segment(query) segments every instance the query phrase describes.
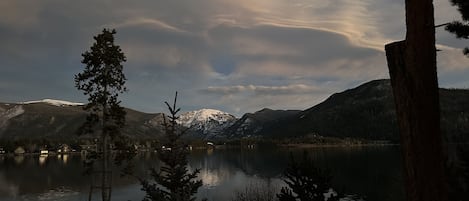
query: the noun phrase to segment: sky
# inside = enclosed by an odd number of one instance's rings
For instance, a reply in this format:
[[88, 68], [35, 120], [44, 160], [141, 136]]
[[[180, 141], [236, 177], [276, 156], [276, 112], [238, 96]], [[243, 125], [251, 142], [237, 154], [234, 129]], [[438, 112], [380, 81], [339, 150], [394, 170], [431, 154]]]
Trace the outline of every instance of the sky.
[[[0, 102], [21, 102], [48, 98], [79, 102], [86, 102], [87, 97], [75, 88], [74, 76], [84, 70], [81, 54], [89, 49], [93, 42], [93, 36], [98, 34], [105, 28], [117, 29], [116, 42], [128, 59], [123, 65], [129, 91], [119, 96], [123, 106], [149, 113], [166, 112], [164, 101], [173, 99], [176, 90], [179, 94], [179, 106], [185, 111], [207, 108], [217, 109], [239, 116], [265, 108], [278, 109], [306, 109], [323, 101], [332, 94], [354, 87], [371, 80], [389, 78], [384, 49], [385, 43], [405, 39], [405, 23], [404, 0], [170, 0], [82, 0], [78, 1], [64, 0], [1, 0], [0, 5]], [[438, 73], [440, 86], [450, 88], [469, 88], [469, 61], [462, 53], [462, 48], [469, 45], [469, 41], [459, 40], [439, 27], [436, 31], [437, 47], [443, 51], [438, 52]], [[435, 0], [435, 23], [439, 24], [461, 19], [457, 9], [446, 0]]]

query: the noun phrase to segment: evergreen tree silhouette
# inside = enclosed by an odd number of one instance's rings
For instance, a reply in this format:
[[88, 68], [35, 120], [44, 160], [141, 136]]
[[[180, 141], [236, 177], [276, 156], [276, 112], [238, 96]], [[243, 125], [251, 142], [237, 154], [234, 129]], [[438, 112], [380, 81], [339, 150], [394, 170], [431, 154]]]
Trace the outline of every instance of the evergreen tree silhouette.
[[331, 193], [332, 188], [331, 185], [331, 181], [332, 177], [329, 171], [323, 170], [315, 166], [313, 160], [309, 158], [307, 152], [304, 152], [301, 160], [297, 163], [291, 154], [290, 162], [287, 168], [283, 173], [284, 181], [288, 186], [282, 188], [280, 193], [276, 195], [280, 201], [340, 201], [338, 200], [344, 196], [336, 193]]
[[126, 79], [123, 73], [123, 67], [122, 63], [126, 61], [126, 57], [119, 46], [114, 44], [114, 38], [115, 30], [103, 29], [103, 32], [93, 37], [95, 41], [88, 51], [82, 54], [83, 58], [82, 63], [86, 65], [84, 72], [75, 75], [75, 84], [78, 90], [83, 91], [84, 95], [88, 95], [88, 102], [83, 109], [89, 112], [84, 125], [82, 132], [87, 133], [92, 133], [96, 129], [100, 129], [100, 148], [99, 152], [92, 155], [95, 159], [100, 158], [102, 159], [101, 179], [102, 201], [109, 201], [111, 196], [111, 177], [109, 165], [110, 151], [110, 140], [121, 139], [120, 134], [120, 130], [125, 124], [125, 113], [124, 108], [120, 106], [121, 101], [118, 100], [118, 95], [126, 91], [125, 84]]
[[200, 171], [201, 170], [197, 169], [191, 173], [188, 171], [187, 158], [188, 152], [185, 145], [181, 142], [181, 138], [184, 134], [186, 130], [181, 130], [176, 121], [179, 117], [177, 115], [181, 108], [176, 108], [177, 96], [177, 91], [176, 93], [172, 107], [168, 102], [165, 102], [170, 112], [169, 116], [164, 118], [165, 135], [164, 148], [158, 149], [158, 158], [163, 163], [162, 167], [158, 170], [154, 168], [150, 170], [154, 182], [150, 182], [146, 180], [141, 180], [142, 190], [146, 192], [146, 195], [143, 201], [192, 201], [196, 200], [195, 195], [197, 192], [198, 188], [202, 186], [202, 180], [197, 180], [197, 176]]
[[[458, 156], [460, 161], [459, 174], [452, 177], [449, 182], [452, 189], [451, 196], [451, 200], [457, 201], [462, 200], [467, 200], [469, 196], [469, 150], [460, 147], [458, 150]], [[459, 11], [462, 16], [462, 21], [454, 21], [446, 25], [445, 29], [451, 33], [453, 33], [457, 38], [462, 39], [469, 39], [469, 1], [465, 0], [450, 0], [453, 6], [457, 6]], [[463, 50], [463, 54], [469, 57], [469, 48], [465, 47]]]
[[[450, 32], [456, 35], [457, 38], [464, 39], [469, 39], [469, 1], [465, 0], [450, 0], [452, 4], [453, 5], [458, 7], [458, 11], [461, 13], [462, 17], [462, 21], [454, 21], [446, 25], [445, 29]], [[467, 46], [463, 51], [464, 55], [469, 56], [469, 49]]]

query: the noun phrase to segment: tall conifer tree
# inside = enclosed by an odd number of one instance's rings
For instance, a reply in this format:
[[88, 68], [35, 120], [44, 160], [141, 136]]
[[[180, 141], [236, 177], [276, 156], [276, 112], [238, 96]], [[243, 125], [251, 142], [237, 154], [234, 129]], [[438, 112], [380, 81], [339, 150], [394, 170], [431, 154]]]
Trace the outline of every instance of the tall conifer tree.
[[82, 54], [83, 58], [82, 63], [86, 65], [85, 70], [75, 76], [75, 81], [76, 87], [88, 96], [88, 102], [84, 108], [89, 112], [85, 125], [86, 131], [91, 132], [96, 128], [100, 129], [100, 156], [102, 160], [101, 180], [102, 200], [109, 201], [111, 196], [111, 175], [109, 166], [110, 150], [110, 141], [119, 136], [119, 129], [123, 127], [125, 122], [125, 112], [118, 99], [118, 95], [126, 91], [125, 84], [126, 79], [123, 73], [123, 67], [122, 63], [126, 61], [126, 57], [119, 46], [114, 44], [114, 38], [115, 30], [104, 29], [101, 33], [94, 37], [95, 41], [88, 51]]

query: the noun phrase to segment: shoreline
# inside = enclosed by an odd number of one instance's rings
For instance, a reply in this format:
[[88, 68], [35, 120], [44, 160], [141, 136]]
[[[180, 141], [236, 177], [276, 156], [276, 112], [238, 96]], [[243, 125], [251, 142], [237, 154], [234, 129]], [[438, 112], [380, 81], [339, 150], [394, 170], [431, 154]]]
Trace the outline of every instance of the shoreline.
[[400, 146], [400, 144], [377, 144], [369, 143], [365, 143], [363, 144], [281, 144], [277, 145], [280, 147], [295, 148], [313, 148], [332, 147], [374, 147], [393, 146]]

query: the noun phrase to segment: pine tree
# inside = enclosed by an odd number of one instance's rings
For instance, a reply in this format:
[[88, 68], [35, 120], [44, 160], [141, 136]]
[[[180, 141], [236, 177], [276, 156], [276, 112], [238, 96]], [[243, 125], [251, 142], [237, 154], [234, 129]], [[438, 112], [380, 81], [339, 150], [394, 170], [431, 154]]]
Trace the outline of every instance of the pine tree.
[[[460, 168], [461, 170], [458, 175], [451, 175], [454, 177], [450, 179], [450, 186], [452, 187], [451, 192], [452, 200], [464, 200], [468, 198], [469, 194], [469, 151], [464, 149], [460, 148], [458, 155], [460, 162]], [[469, 1], [465, 0], [450, 0], [453, 6], [457, 6], [459, 11], [462, 16], [462, 21], [454, 21], [446, 25], [445, 29], [451, 33], [453, 33], [457, 38], [462, 39], [469, 39]], [[463, 50], [463, 54], [469, 57], [469, 48], [465, 47]]]
[[101, 180], [102, 200], [109, 201], [111, 194], [111, 186], [109, 164], [110, 140], [117, 139], [120, 133], [119, 129], [123, 127], [125, 122], [125, 112], [118, 99], [118, 95], [126, 91], [125, 84], [126, 79], [123, 73], [123, 67], [122, 63], [126, 61], [126, 57], [119, 46], [114, 44], [114, 38], [115, 30], [103, 29], [103, 32], [94, 37], [94, 42], [89, 51], [82, 54], [83, 58], [82, 63], [86, 65], [85, 70], [81, 73], [75, 75], [75, 81], [76, 87], [88, 96], [88, 102], [84, 108], [89, 114], [83, 127], [85, 133], [93, 132], [96, 128], [101, 131], [100, 136], [101, 140], [100, 152], [98, 155], [102, 160]]
[[176, 108], [177, 92], [172, 106], [167, 102], [165, 102], [170, 112], [168, 123], [166, 116], [164, 120], [165, 134], [164, 148], [158, 150], [158, 158], [164, 165], [158, 170], [154, 168], [150, 170], [154, 182], [149, 182], [146, 180], [141, 180], [142, 190], [146, 192], [146, 195], [143, 201], [193, 201], [197, 199], [193, 196], [197, 193], [198, 188], [202, 186], [202, 180], [195, 180], [200, 170], [198, 169], [191, 173], [188, 171], [187, 158], [188, 152], [185, 145], [180, 141], [184, 133], [180, 128], [176, 122], [178, 118], [177, 114], [180, 110], [180, 108]]
[[[304, 152], [302, 159], [298, 163], [291, 155], [291, 160], [287, 168], [283, 173], [284, 181], [289, 187], [283, 187], [278, 195], [279, 201], [338, 201], [341, 197], [341, 195], [335, 194], [330, 192], [332, 189], [331, 185], [331, 181], [332, 177], [328, 171], [319, 168], [315, 166], [313, 160], [309, 158], [307, 152]], [[330, 196], [325, 196], [326, 193]]]
[[[458, 7], [458, 11], [461, 13], [462, 17], [462, 21], [454, 21], [448, 24], [445, 28], [448, 31], [456, 35], [457, 38], [464, 39], [469, 39], [469, 1], [465, 0], [451, 0], [452, 5], [456, 6]], [[469, 49], [467, 46], [463, 51], [464, 55], [465, 55], [469, 57]]]

